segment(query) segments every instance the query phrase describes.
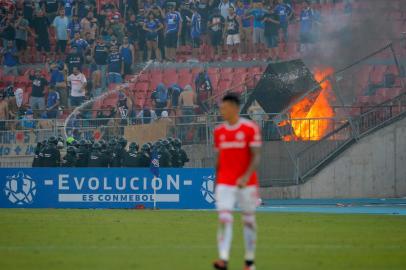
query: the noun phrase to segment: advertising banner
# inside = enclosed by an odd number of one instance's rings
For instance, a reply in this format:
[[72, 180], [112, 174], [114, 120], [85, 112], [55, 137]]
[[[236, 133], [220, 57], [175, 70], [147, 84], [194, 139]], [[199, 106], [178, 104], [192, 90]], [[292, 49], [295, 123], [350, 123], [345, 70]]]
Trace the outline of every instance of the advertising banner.
[[42, 168], [0, 168], [0, 208], [125, 208], [129, 209], [138, 207], [166, 209], [214, 209], [214, 184], [215, 178], [213, 169], [160, 169], [159, 177], [154, 177], [149, 169], [131, 168]]

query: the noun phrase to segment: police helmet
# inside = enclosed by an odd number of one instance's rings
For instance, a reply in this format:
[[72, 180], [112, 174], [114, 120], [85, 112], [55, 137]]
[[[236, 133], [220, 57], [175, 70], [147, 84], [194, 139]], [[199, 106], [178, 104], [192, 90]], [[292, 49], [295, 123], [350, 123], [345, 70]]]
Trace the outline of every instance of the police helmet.
[[99, 143], [103, 149], [104, 148], [106, 147], [106, 143], [105, 140], [99, 140]]
[[58, 141], [56, 137], [55, 136], [51, 136], [48, 140], [48, 144], [52, 144], [57, 145]]
[[118, 142], [124, 149], [127, 145], [127, 141], [124, 137], [120, 137], [118, 140]]
[[145, 152], [149, 152], [151, 148], [149, 144], [148, 143], [143, 145], [142, 146], [141, 150]]
[[83, 147], [87, 146], [87, 141], [83, 139], [82, 138], [79, 142], [79, 146]]
[[95, 150], [101, 150], [102, 147], [100, 143], [99, 142], [95, 142], [97, 143], [94, 143], [92, 147], [94, 151]]
[[165, 139], [165, 140], [162, 141], [162, 145], [166, 147], [169, 147], [170, 145], [169, 141]]
[[131, 144], [130, 142], [129, 148], [130, 150], [134, 150], [138, 151], [139, 147], [137, 143], [136, 142], [132, 142]]
[[76, 151], [75, 147], [71, 146], [70, 145], [67, 149], [67, 153], [75, 153]]
[[113, 138], [109, 140], [109, 146], [115, 146], [117, 143], [116, 139]]
[[177, 147], [181, 147], [182, 145], [182, 143], [180, 139], [178, 138], [177, 137], [174, 141], [174, 145]]
[[78, 146], [78, 141], [74, 140], [71, 144], [73, 147], [77, 148]]

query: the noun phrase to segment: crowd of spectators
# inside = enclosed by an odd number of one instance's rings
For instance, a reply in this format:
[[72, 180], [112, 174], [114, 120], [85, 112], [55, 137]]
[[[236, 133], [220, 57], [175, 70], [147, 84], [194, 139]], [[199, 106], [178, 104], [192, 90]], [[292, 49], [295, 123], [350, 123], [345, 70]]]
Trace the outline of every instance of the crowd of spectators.
[[151, 160], [158, 159], [160, 167], [169, 167], [180, 168], [184, 166], [189, 160], [186, 153], [182, 148], [181, 140], [173, 138], [169, 138], [161, 139], [153, 143], [144, 143], [141, 147], [135, 142], [128, 143], [126, 139], [122, 137], [118, 138], [112, 138], [107, 142], [103, 140], [93, 141], [82, 139], [78, 141], [71, 137], [67, 137], [66, 143], [60, 136], [59, 138], [52, 136], [47, 140], [38, 143], [36, 147], [32, 167], [135, 167], [146, 168], [151, 166]]
[[[177, 0], [170, 1], [150, 0], [143, 1], [137, 0], [128, 1], [118, 0], [23, 0], [9, 1], [1, 1], [0, 14], [1, 59], [3, 64], [3, 76], [11, 75], [16, 76], [23, 75], [21, 67], [27, 64], [35, 64], [40, 68], [28, 70], [29, 84], [23, 90], [25, 97], [30, 90], [28, 106], [23, 106], [24, 112], [20, 117], [31, 115], [35, 118], [58, 118], [60, 109], [79, 107], [86, 99], [103, 94], [111, 84], [115, 85], [123, 83], [126, 75], [131, 75], [136, 64], [148, 60], [176, 62], [179, 51], [188, 46], [192, 48], [191, 60], [197, 61], [203, 59], [209, 61], [222, 59], [223, 49], [227, 60], [245, 60], [261, 58], [261, 52], [268, 51], [268, 60], [279, 60], [280, 51], [287, 48], [279, 45], [279, 41], [288, 42], [288, 29], [290, 24], [300, 21], [300, 38], [302, 51], [313, 42], [312, 28], [318, 23], [319, 13], [311, 7], [311, 1], [271, 0]], [[198, 104], [201, 110], [206, 110], [201, 98], [207, 97], [212, 89], [209, 85], [209, 91], [199, 91], [198, 86], [160, 85], [152, 95], [154, 108], [139, 111], [137, 115], [147, 114], [150, 109], [159, 117], [165, 112], [167, 107], [182, 107], [180, 111], [190, 114]], [[16, 98], [4, 94], [7, 105], [3, 104], [2, 119], [15, 119], [16, 111], [11, 111], [9, 99]], [[304, 5], [300, 14], [295, 14], [293, 8], [297, 1]], [[350, 12], [349, 1], [345, 9]]]

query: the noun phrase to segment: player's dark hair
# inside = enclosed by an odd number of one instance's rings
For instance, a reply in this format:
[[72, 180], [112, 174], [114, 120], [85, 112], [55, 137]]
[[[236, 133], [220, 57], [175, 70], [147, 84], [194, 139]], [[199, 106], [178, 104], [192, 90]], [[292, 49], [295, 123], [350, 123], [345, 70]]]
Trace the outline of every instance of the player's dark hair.
[[239, 95], [238, 95], [234, 93], [229, 93], [227, 94], [223, 97], [222, 102], [229, 102], [233, 103], [238, 106], [240, 106], [241, 103]]

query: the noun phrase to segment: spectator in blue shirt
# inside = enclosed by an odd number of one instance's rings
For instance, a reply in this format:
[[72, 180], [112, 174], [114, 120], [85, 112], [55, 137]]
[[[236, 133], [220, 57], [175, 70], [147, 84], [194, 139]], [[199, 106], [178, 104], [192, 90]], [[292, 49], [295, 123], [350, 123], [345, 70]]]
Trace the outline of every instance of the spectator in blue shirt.
[[74, 38], [75, 39], [70, 42], [71, 47], [76, 47], [77, 49], [77, 53], [83, 56], [84, 56], [85, 53], [89, 46], [88, 42], [80, 37], [80, 33], [75, 33]]
[[21, 122], [21, 126], [26, 129], [33, 129], [37, 126], [36, 125], [33, 115], [33, 112], [31, 108], [30, 108], [26, 110], [25, 114], [22, 118]]
[[313, 11], [310, 6], [310, 3], [307, 1], [305, 1], [303, 8], [300, 15], [300, 38], [301, 48], [300, 46], [301, 51], [305, 51], [310, 43], [312, 42], [312, 36], [313, 16]]
[[70, 34], [70, 38], [73, 39], [75, 35], [75, 33], [79, 33], [79, 35], [81, 31], [81, 27], [79, 19], [77, 15], [75, 14], [74, 14], [71, 21], [70, 22], [68, 28]]
[[66, 16], [70, 19], [68, 20], [70, 20], [73, 14], [74, 2], [76, 1], [72, 0], [63, 0], [63, 4]]
[[157, 115], [161, 115], [161, 112], [166, 108], [167, 108], [169, 96], [168, 95], [168, 90], [165, 86], [164, 84], [160, 83], [157, 87], [155, 91], [151, 94], [151, 98], [153, 102], [154, 108], [155, 106], [155, 111]]
[[260, 54], [264, 44], [265, 44], [264, 29], [264, 24], [263, 19], [264, 15], [268, 12], [263, 8], [263, 3], [261, 2], [254, 2], [254, 8], [248, 11], [246, 15], [248, 15], [253, 18], [253, 42], [254, 46], [256, 46], [255, 50], [257, 51], [258, 55], [258, 59], [260, 58]]
[[11, 74], [15, 76], [19, 75], [18, 74], [18, 68], [17, 70], [18, 61], [18, 52], [14, 45], [14, 41], [10, 40], [8, 41], [7, 42], [7, 47], [3, 49], [2, 54], [3, 54], [3, 58], [4, 74]]
[[[353, 10], [352, 4], [349, 0], [345, 0], [344, 13], [350, 15], [352, 12], [352, 8]], [[406, 5], [402, 3], [405, 3], [401, 1], [402, 4], [404, 5]], [[403, 12], [402, 9], [401, 12]]]
[[168, 4], [168, 11], [165, 18], [165, 41], [166, 49], [165, 54], [166, 58], [170, 61], [176, 61], [176, 49], [178, 44], [178, 40], [180, 36], [182, 27], [182, 21], [181, 14], [175, 10], [175, 6], [171, 3], [172, 4]]
[[148, 60], [151, 60], [152, 53], [153, 49], [155, 51], [156, 59], [157, 61], [161, 61], [161, 55], [160, 50], [158, 47], [158, 33], [162, 28], [163, 30], [163, 26], [161, 23], [155, 16], [153, 12], [150, 12], [148, 15], [146, 20], [145, 20], [143, 28], [146, 32], [146, 37], [148, 52]]
[[64, 67], [63, 63], [62, 63], [58, 65], [52, 65], [51, 68], [51, 73], [50, 86], [54, 86], [56, 91], [59, 95], [60, 101], [60, 105], [64, 107], [68, 105], [68, 95], [66, 87], [66, 82], [65, 75], [63, 71]]
[[285, 44], [288, 40], [288, 27], [289, 21], [293, 15], [292, 7], [288, 4], [284, 3], [284, 0], [278, 0], [278, 3], [275, 8], [274, 11], [279, 17], [280, 29], [282, 30], [284, 38]]
[[235, 11], [237, 15], [241, 18], [241, 22], [242, 24], [240, 36], [241, 36], [241, 43], [242, 47], [241, 49], [243, 53], [249, 54], [252, 50], [251, 51], [252, 43], [252, 25], [251, 20], [249, 16], [246, 16], [246, 12], [247, 12], [249, 8], [249, 4], [247, 5], [241, 0], [237, 0], [236, 5], [237, 7]]
[[202, 27], [201, 29], [202, 23], [202, 18], [197, 9], [193, 5], [192, 9], [193, 13], [191, 20], [191, 28], [192, 48], [192, 55], [193, 59], [196, 59], [199, 52], [200, 47], [201, 43], [201, 37], [202, 31], [201, 33]]
[[76, 8], [75, 12], [76, 12], [80, 20], [87, 16], [87, 15], [90, 10], [90, 1], [78, 0], [76, 2]]
[[58, 114], [58, 110], [60, 103], [60, 98], [59, 93], [55, 91], [55, 87], [54, 86], [50, 86], [52, 87], [49, 87], [49, 90], [47, 98], [47, 105], [46, 110], [47, 118], [49, 119], [53, 119], [57, 118]]
[[60, 53], [59, 58], [61, 60], [65, 53], [68, 39], [68, 31], [69, 21], [68, 17], [65, 16], [65, 9], [60, 9], [59, 12], [59, 16], [55, 17], [55, 18], [52, 25], [55, 29], [56, 35], [57, 45], [56, 43], [55, 53], [61, 52]]
[[107, 60], [108, 64], [108, 80], [109, 84], [117, 84], [122, 83], [122, 75], [124, 72], [123, 58], [119, 51], [117, 46], [112, 46], [110, 49], [110, 53]]
[[120, 53], [123, 59], [124, 65], [124, 75], [128, 75], [132, 74], [132, 65], [135, 61], [135, 51], [133, 45], [129, 43], [129, 40], [128, 36], [125, 36], [123, 40], [123, 43], [120, 47]]

